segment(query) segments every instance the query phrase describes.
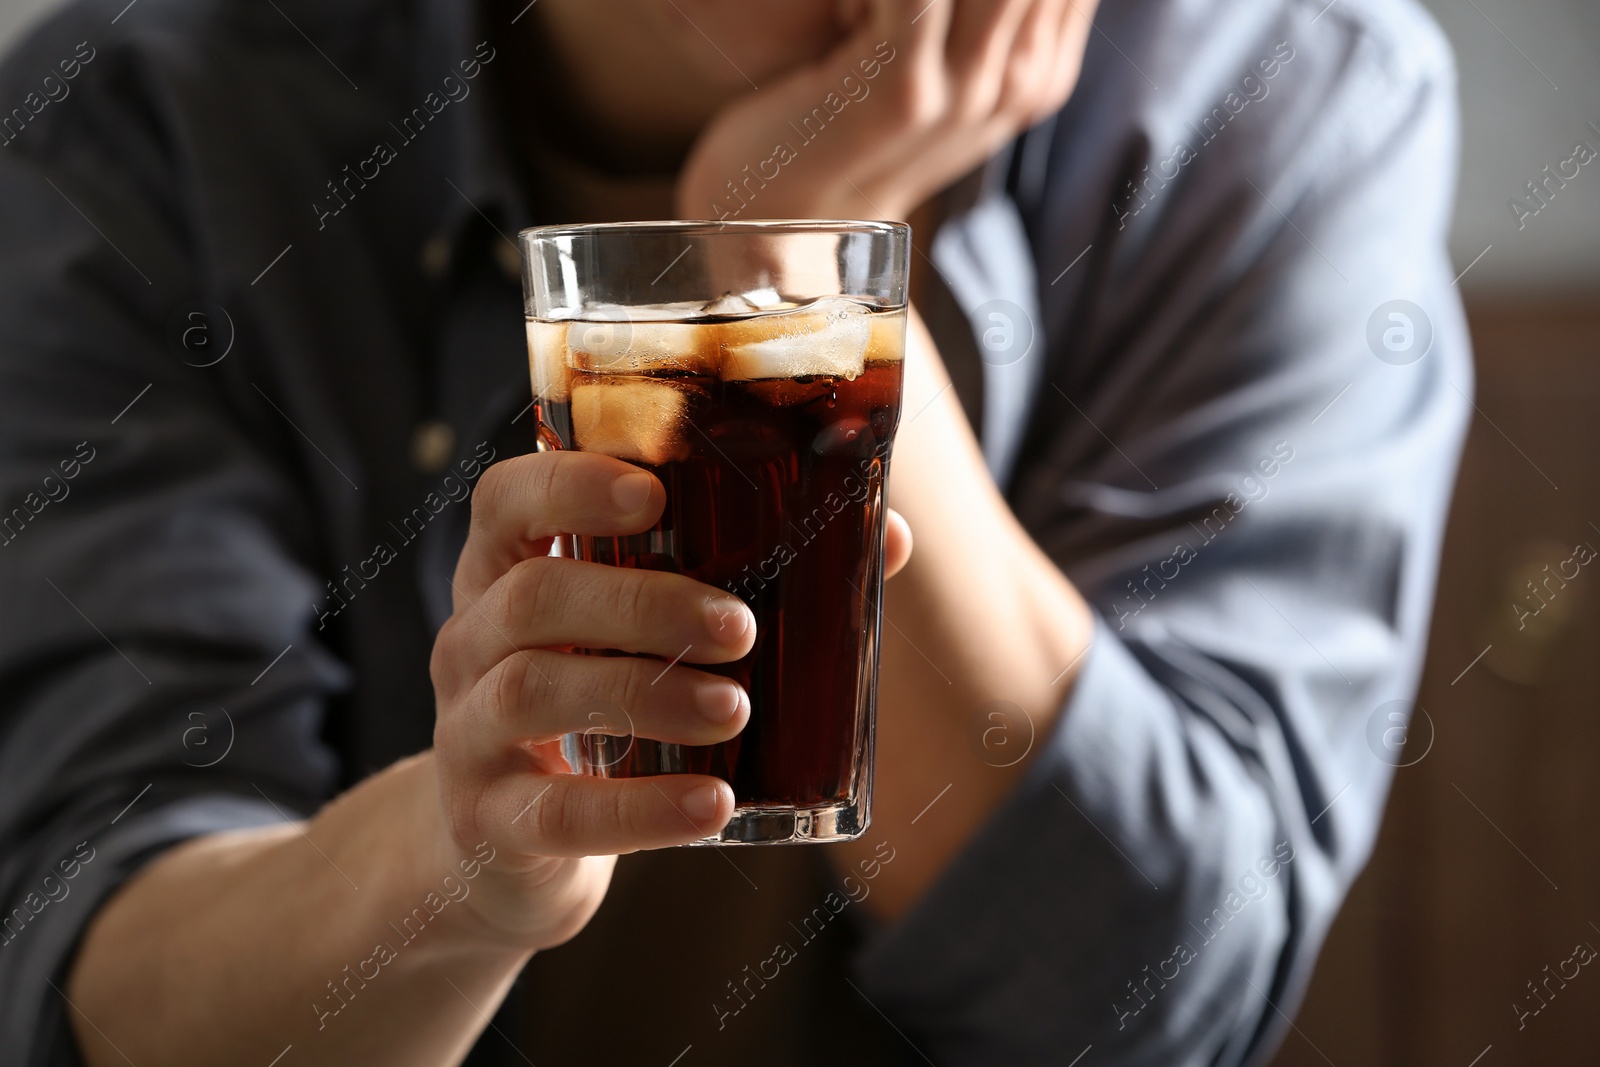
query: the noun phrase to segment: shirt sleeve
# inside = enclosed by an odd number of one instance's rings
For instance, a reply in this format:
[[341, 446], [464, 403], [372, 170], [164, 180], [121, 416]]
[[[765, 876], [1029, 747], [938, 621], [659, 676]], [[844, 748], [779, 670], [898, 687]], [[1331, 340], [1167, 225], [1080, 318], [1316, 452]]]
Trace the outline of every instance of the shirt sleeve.
[[[1087, 260], [1069, 346], [1058, 338], [1011, 498], [1021, 520], [1099, 613], [1094, 641], [1057, 725], [1038, 738], [1026, 778], [906, 917], [875, 935], [858, 961], [863, 991], [933, 1063], [1067, 1063], [1091, 1048], [1096, 1067], [1244, 1064], [1270, 1055], [1303, 993], [1315, 955], [1347, 888], [1369, 855], [1397, 758], [1387, 713], [1408, 710], [1418, 681], [1444, 523], [1471, 402], [1470, 349], [1444, 246], [1455, 162], [1454, 80], [1443, 40], [1419, 15], [1384, 42], [1336, 8], [1314, 26], [1305, 7], [1285, 32], [1301, 54], [1274, 86], [1282, 136], [1266, 138], [1242, 118], [1123, 229], [1116, 217], [1089, 237], [1112, 248]], [[1151, 132], [1127, 171], [1167, 155], [1167, 131]], [[1057, 250], [1062, 267], [1087, 243], [1080, 236]]]
[[[0, 981], [0, 1025], [9, 1064], [79, 1063], [64, 993], [71, 956], [96, 908], [149, 858], [186, 837], [297, 818], [317, 809], [334, 784], [335, 760], [319, 739], [323, 699], [344, 684], [344, 667], [310, 637], [312, 526], [303, 494], [232, 416], [239, 377], [171, 334], [173, 318], [205, 301], [201, 249], [187, 243], [183, 181], [148, 100], [143, 71], [104, 44], [84, 62], [68, 98], [52, 104], [0, 153], [0, 574]], [[73, 56], [76, 39], [58, 27], [23, 53]], [[3, 73], [9, 99], [25, 62], [16, 58]], [[242, 339], [228, 358], [249, 360], [249, 344]]]

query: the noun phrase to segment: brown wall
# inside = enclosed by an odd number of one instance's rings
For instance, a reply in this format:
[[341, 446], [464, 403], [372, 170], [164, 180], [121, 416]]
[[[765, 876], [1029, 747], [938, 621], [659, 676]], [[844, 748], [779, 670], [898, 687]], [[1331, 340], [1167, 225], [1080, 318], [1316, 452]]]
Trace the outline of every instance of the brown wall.
[[[1578, 541], [1600, 545], [1600, 300], [1583, 304], [1470, 308], [1479, 375], [1475, 416], [1447, 535], [1428, 662], [1419, 702], [1434, 723], [1435, 745], [1421, 761], [1399, 768], [1375, 855], [1333, 928], [1305, 1003], [1274, 1067], [1469, 1067], [1509, 1067], [1600, 1063], [1600, 958], [1565, 985], [1550, 979], [1547, 1008], [1520, 1021], [1513, 1006], [1538, 1007], [1525, 984], [1579, 965], [1568, 961], [1579, 941], [1600, 949], [1600, 659], [1600, 558], [1586, 566], [1519, 630], [1513, 601], [1531, 604], [1524, 581], [1570, 557]], [[1455, 682], [1461, 671], [1490, 644], [1489, 653]], [[1425, 736], [1414, 726], [1409, 744], [1421, 745]]]

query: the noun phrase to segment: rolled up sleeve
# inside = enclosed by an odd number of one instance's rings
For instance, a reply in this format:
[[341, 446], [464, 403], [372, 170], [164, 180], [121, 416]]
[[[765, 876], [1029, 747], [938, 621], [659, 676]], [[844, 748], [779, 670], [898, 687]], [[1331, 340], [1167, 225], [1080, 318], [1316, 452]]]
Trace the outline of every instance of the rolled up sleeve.
[[[305, 497], [245, 431], [231, 393], [242, 383], [227, 367], [198, 367], [167, 340], [171, 315], [203, 294], [201, 250], [184, 244], [184, 202], [161, 132], [140, 105], [139, 73], [105, 53], [81, 75], [71, 99], [54, 107], [0, 155], [0, 478], [0, 828], [0, 990], [0, 1025], [7, 1064], [77, 1063], [63, 990], [74, 950], [96, 909], [148, 859], [186, 837], [296, 818], [317, 809], [334, 786], [336, 762], [320, 738], [324, 699], [347, 683], [345, 667], [314, 639], [309, 608], [319, 585], [307, 562], [314, 557]], [[249, 360], [249, 341], [242, 340], [230, 358]]]

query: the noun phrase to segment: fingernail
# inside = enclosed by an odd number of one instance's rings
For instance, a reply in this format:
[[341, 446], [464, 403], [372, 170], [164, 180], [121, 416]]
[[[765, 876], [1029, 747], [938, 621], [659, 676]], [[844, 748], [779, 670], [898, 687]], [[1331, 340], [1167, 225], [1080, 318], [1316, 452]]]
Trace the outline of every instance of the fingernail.
[[705, 616], [707, 628], [713, 640], [726, 644], [736, 643], [754, 624], [753, 615], [742, 601], [733, 597], [715, 597], [707, 599]]
[[680, 805], [686, 816], [696, 823], [707, 823], [715, 818], [719, 808], [722, 786], [713, 784], [698, 787], [683, 795]]
[[736, 717], [745, 701], [744, 691], [739, 685], [731, 683], [718, 683], [700, 687], [696, 695], [696, 701], [701, 714], [708, 720], [716, 724], [726, 724]]
[[652, 490], [653, 477], [642, 471], [634, 471], [620, 475], [614, 479], [611, 488], [611, 495], [616, 506], [622, 513], [630, 515], [642, 510], [649, 501]]

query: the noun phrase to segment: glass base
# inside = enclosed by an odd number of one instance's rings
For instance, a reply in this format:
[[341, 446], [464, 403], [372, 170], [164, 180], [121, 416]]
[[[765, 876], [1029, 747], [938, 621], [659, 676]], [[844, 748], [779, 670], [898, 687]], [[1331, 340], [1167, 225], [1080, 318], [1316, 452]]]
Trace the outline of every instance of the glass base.
[[814, 807], [770, 806], [751, 806], [738, 808], [730, 821], [718, 835], [690, 843], [691, 846], [749, 845], [848, 841], [861, 837], [871, 824], [869, 802], [863, 797]]

